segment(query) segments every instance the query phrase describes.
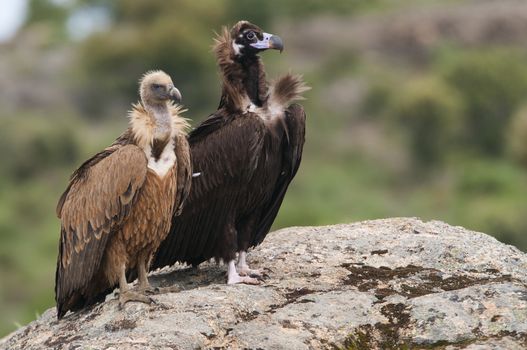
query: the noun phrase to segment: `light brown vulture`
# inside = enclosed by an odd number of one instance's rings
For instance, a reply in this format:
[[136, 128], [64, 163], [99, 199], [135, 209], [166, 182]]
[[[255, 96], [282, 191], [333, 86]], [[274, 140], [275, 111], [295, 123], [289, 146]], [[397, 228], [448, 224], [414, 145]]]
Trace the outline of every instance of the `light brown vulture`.
[[[211, 115], [189, 135], [194, 172], [202, 174], [194, 179], [190, 195], [181, 216], [174, 217], [170, 233], [162, 244], [151, 265], [152, 269], [180, 262], [196, 265], [212, 258], [228, 263], [228, 283], [258, 283], [257, 276], [260, 272], [249, 268], [246, 259], [247, 250], [261, 243], [270, 229], [280, 207], [288, 187], [299, 167], [304, 143], [305, 127], [305, 115], [303, 107], [291, 101], [301, 99], [301, 94], [308, 89], [300, 77], [287, 74], [270, 85], [266, 81], [264, 67], [258, 54], [267, 49], [283, 50], [282, 40], [277, 36], [263, 32], [260, 28], [246, 21], [240, 21], [230, 31], [225, 28], [216, 40], [215, 50], [222, 77], [222, 95], [218, 110]], [[238, 252], [238, 262], [234, 263]]]
[[[113, 144], [86, 161], [74, 172], [67, 188], [61, 197], [57, 206], [57, 214], [61, 221], [61, 233], [56, 273], [56, 284], [55, 288], [58, 317], [62, 317], [69, 311], [75, 311], [100, 301], [118, 285], [120, 289], [120, 303], [132, 300], [149, 302], [144, 292], [150, 289], [147, 277], [148, 265], [154, 252], [168, 233], [172, 217], [180, 211], [189, 192], [192, 174], [189, 149], [186, 137], [187, 121], [179, 116], [182, 109], [170, 100], [179, 103], [181, 96], [168, 75], [161, 71], [153, 71], [144, 75], [140, 82], [140, 103], [135, 104], [129, 114], [130, 126]], [[138, 292], [131, 291], [127, 285], [126, 274], [133, 270], [137, 272], [139, 279]]]

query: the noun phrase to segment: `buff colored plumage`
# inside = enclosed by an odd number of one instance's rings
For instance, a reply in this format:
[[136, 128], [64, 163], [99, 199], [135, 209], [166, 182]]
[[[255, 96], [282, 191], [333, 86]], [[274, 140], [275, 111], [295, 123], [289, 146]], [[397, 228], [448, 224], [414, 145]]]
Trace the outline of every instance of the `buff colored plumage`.
[[[61, 233], [56, 275], [56, 297], [58, 317], [63, 317], [66, 312], [78, 310], [102, 300], [108, 292], [119, 285], [121, 303], [132, 300], [148, 302], [149, 298], [143, 293], [150, 289], [146, 273], [152, 255], [169, 231], [172, 216], [180, 211], [189, 192], [192, 172], [188, 144], [186, 140], [187, 121], [180, 117], [181, 109], [169, 100], [179, 101], [181, 96], [168, 75], [160, 71], [146, 73], [140, 81], [141, 102], [134, 105], [129, 115], [130, 126], [113, 144], [84, 163], [73, 173], [68, 187], [60, 199], [57, 208], [57, 214], [61, 221]], [[138, 292], [130, 291], [125, 275], [132, 271], [138, 272], [139, 280]]]

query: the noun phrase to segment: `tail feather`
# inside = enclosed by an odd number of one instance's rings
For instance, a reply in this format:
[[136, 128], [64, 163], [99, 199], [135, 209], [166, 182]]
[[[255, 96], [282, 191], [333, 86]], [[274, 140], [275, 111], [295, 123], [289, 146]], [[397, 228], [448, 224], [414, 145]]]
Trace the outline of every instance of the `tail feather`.
[[112, 292], [117, 285], [110, 286], [107, 281], [102, 272], [96, 276], [98, 277], [93, 279], [87, 287], [77, 290], [65, 292], [58, 283], [56, 286], [56, 296], [57, 316], [59, 320], [69, 311], [75, 312], [89, 307], [93, 305], [104, 301], [107, 295]]
[[75, 312], [89, 307], [98, 303], [103, 302], [108, 294], [112, 292], [113, 288], [108, 288], [96, 294], [88, 297], [78, 292], [75, 292], [67, 298], [65, 300], [57, 302], [57, 318], [59, 319], [63, 318], [65, 314], [69, 311]]

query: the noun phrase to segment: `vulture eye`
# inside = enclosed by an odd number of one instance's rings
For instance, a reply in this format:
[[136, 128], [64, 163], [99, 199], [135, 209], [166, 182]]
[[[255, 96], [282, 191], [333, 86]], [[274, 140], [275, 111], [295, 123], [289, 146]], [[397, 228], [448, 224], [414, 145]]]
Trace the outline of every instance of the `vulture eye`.
[[159, 84], [154, 84], [152, 85], [153, 89], [159, 90], [157, 89], [159, 89], [163, 86]]
[[253, 31], [249, 31], [246, 35], [246, 38], [249, 40], [253, 40], [256, 36], [256, 35]]

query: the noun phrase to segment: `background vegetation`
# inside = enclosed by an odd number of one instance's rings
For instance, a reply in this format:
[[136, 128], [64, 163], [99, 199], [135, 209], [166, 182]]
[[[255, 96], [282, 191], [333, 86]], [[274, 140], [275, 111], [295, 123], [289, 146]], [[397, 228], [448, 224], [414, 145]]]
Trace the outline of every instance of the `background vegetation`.
[[527, 49], [525, 33], [526, 4], [513, 0], [488, 1], [298, 0], [289, 1], [223, 0], [198, 1], [138, 0], [31, 0], [25, 24], [13, 40], [0, 45], [0, 148], [2, 152], [0, 170], [0, 336], [7, 333], [53, 305], [53, 283], [60, 224], [55, 215], [55, 203], [66, 186], [69, 174], [87, 157], [110, 143], [126, 126], [125, 112], [136, 98], [137, 81], [142, 73], [152, 68], [167, 70], [182, 92], [194, 126], [216, 108], [220, 92], [214, 58], [210, 51], [214, 31], [245, 18], [284, 38], [286, 49], [282, 55], [272, 51], [263, 54], [270, 78], [288, 70], [303, 74], [312, 88], [304, 104], [308, 114], [307, 139], [304, 161], [274, 226], [320, 225], [396, 216], [413, 216], [440, 220], [493, 234], [500, 240], [527, 251]]

